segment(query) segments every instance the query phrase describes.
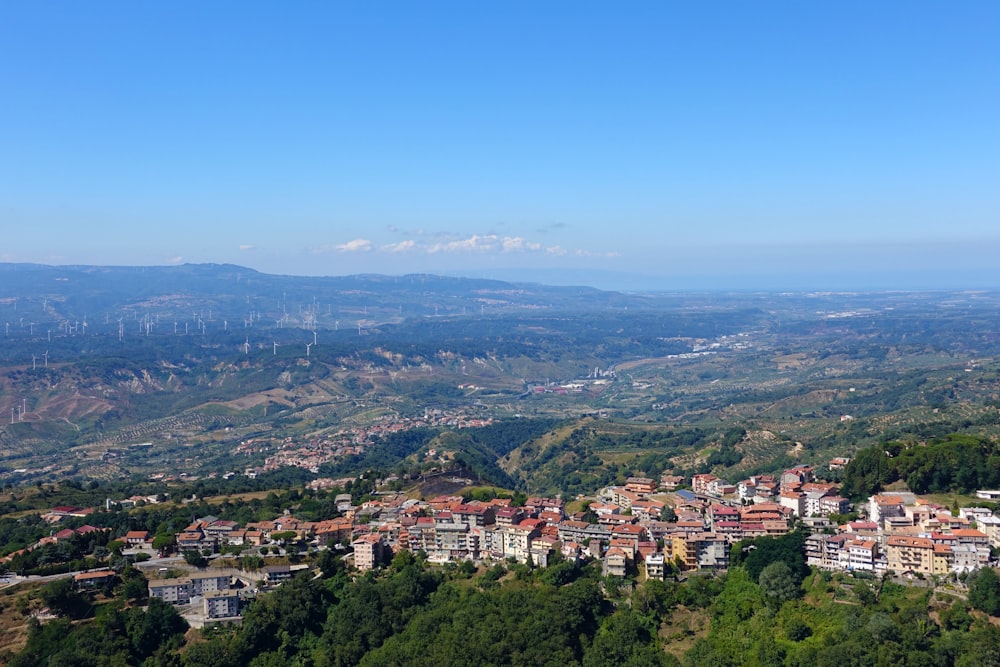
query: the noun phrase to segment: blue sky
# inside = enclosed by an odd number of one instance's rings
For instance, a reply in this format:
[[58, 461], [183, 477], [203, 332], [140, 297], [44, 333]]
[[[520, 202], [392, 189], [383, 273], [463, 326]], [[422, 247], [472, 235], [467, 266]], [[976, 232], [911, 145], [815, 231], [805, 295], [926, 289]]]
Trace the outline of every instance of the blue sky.
[[232, 262], [269, 272], [318, 275], [425, 272], [586, 282], [601, 286], [950, 287], [1000, 286], [1000, 4], [993, 2], [688, 3], [522, 2], [219, 3], [6, 3], [0, 10], [0, 260], [69, 264], [150, 264]]

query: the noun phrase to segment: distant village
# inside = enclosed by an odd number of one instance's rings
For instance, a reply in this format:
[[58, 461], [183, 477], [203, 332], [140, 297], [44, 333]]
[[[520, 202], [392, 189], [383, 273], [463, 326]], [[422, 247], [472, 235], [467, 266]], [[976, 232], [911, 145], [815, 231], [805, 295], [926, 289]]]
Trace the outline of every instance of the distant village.
[[[946, 577], [990, 565], [990, 547], [1000, 547], [1000, 521], [989, 508], [965, 507], [955, 515], [947, 508], [906, 492], [877, 494], [855, 508], [840, 495], [837, 483], [816, 481], [813, 466], [797, 466], [777, 475], [756, 475], [734, 485], [709, 473], [686, 478], [665, 473], [660, 479], [629, 478], [624, 486], [607, 487], [569, 515], [561, 498], [528, 497], [521, 507], [502, 497], [480, 502], [449, 495], [422, 500], [387, 491], [356, 505], [346, 492], [334, 498], [339, 516], [323, 521], [303, 521], [288, 513], [273, 520], [242, 524], [213, 517], [199, 518], [174, 536], [176, 551], [215, 555], [223, 548], [257, 555], [299, 553], [300, 548], [340, 550], [360, 573], [385, 565], [399, 551], [423, 552], [430, 563], [510, 561], [544, 567], [556, 553], [571, 561], [600, 560], [605, 575], [622, 576], [633, 574], [659, 580], [689, 570], [726, 570], [732, 546], [743, 539], [783, 535], [800, 526], [811, 532], [805, 543], [807, 564], [823, 569], [917, 577]], [[237, 621], [242, 601], [255, 590], [280, 584], [308, 565], [271, 565], [254, 574], [242, 572], [216, 573], [209, 567], [178, 578], [152, 579], [148, 594], [174, 604], [197, 604], [206, 621]], [[119, 537], [129, 553], [159, 556], [147, 531], [131, 531]], [[55, 525], [67, 517], [87, 516], [94, 508], [55, 507], [42, 517]], [[85, 526], [54, 532], [32, 548], [101, 529]], [[115, 572], [106, 570], [76, 574], [77, 586], [94, 586]], [[828, 518], [854, 511], [860, 518], [837, 525]], [[1000, 491], [979, 491], [982, 500], [1000, 501]], [[140, 501], [156, 503], [156, 497], [122, 500], [123, 507]], [[833, 459], [831, 468], [846, 466], [848, 459]]]
[[380, 437], [421, 427], [478, 428], [494, 424], [493, 418], [471, 416], [462, 412], [430, 409], [421, 417], [378, 417], [372, 424], [343, 430], [304, 443], [291, 437], [280, 439], [261, 438], [244, 440], [233, 451], [234, 455], [246, 457], [263, 454], [267, 455], [262, 468], [249, 468], [244, 473], [253, 478], [261, 472], [271, 471], [287, 466], [299, 467], [318, 474], [321, 465], [347, 456], [363, 454]]

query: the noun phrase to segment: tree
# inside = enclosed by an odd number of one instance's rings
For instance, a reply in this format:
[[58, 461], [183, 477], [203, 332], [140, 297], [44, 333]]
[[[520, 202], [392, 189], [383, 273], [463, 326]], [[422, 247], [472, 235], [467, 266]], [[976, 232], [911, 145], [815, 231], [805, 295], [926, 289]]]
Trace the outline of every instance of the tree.
[[797, 598], [800, 592], [799, 586], [792, 571], [784, 561], [776, 561], [766, 566], [760, 573], [758, 583], [766, 596], [776, 601], [779, 605], [783, 602]]
[[166, 533], [164, 534], [158, 534], [153, 538], [152, 547], [156, 551], [165, 553], [172, 550], [176, 543], [176, 538], [174, 534], [170, 533]]
[[608, 618], [604, 623], [594, 638], [593, 644], [585, 654], [583, 663], [585, 667], [595, 667], [607, 665], [629, 665], [654, 667], [668, 664], [670, 656], [662, 651], [654, 640], [655, 634], [642, 617], [630, 609], [625, 607]]
[[89, 610], [90, 605], [80, 594], [72, 590], [72, 579], [66, 578], [53, 581], [43, 586], [40, 592], [43, 601], [52, 611], [74, 618], [83, 618]]
[[144, 658], [152, 654], [156, 649], [176, 636], [182, 635], [188, 629], [188, 624], [179, 614], [173, 606], [157, 598], [150, 598], [146, 612], [135, 610], [127, 621], [129, 639], [134, 653]]
[[1000, 579], [993, 568], [987, 567], [975, 571], [968, 578], [967, 582], [969, 587], [968, 602], [973, 608], [984, 612], [992, 616], [1000, 616]]
[[184, 559], [187, 564], [200, 568], [205, 566], [207, 562], [204, 556], [195, 550], [184, 550], [183, 555]]

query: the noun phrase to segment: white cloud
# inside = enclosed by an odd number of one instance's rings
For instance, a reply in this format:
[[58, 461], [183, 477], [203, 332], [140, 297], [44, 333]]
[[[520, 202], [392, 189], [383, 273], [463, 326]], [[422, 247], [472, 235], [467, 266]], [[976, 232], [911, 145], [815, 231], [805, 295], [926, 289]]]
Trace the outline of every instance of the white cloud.
[[367, 239], [358, 238], [336, 246], [337, 251], [342, 252], [368, 252], [373, 249], [373, 245], [371, 241]]
[[557, 246], [551, 246], [546, 248], [545, 251], [548, 254], [557, 256], [561, 256], [566, 255], [568, 251], [560, 246], [556, 245]]
[[435, 244], [427, 248], [427, 253], [448, 252], [486, 252], [498, 249], [498, 237], [495, 235], [474, 235], [466, 239], [463, 239], [442, 243]]
[[238, 246], [238, 247], [240, 251], [246, 251], [253, 250], [257, 247], [256, 246], [252, 244], [242, 244]]
[[176, 256], [166, 260], [167, 264], [175, 265], [183, 263], [184, 259], [182, 256]]
[[391, 253], [399, 253], [408, 251], [413, 249], [416, 245], [413, 240], [407, 240], [396, 243], [381, 246], [380, 250]]
[[581, 257], [605, 257], [609, 258], [620, 257], [621, 253], [617, 251], [599, 252], [594, 252], [583, 249], [576, 249], [574, 252], [575, 255]]
[[541, 249], [541, 244], [527, 241], [521, 237], [504, 237], [502, 244], [504, 252], [514, 252], [537, 251]]

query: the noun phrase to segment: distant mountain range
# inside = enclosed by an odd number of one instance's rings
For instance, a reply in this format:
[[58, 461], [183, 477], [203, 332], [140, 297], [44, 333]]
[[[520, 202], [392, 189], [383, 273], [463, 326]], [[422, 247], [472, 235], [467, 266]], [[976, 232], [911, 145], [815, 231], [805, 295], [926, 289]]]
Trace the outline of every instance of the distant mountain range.
[[341, 314], [373, 321], [397, 321], [407, 317], [433, 315], [484, 315], [521, 309], [572, 310], [613, 309], [655, 307], [661, 299], [639, 294], [626, 294], [587, 287], [552, 286], [477, 278], [445, 277], [427, 274], [398, 276], [366, 275], [311, 277], [266, 274], [244, 267], [225, 264], [194, 264], [140, 267], [110, 266], [54, 266], [31, 264], [0, 263], [0, 312], [8, 319], [32, 318], [37, 323], [44, 320], [116, 317], [145, 310], [160, 317], [189, 315], [192, 308], [205, 311], [202, 317], [234, 319], [256, 317], [262, 320], [300, 319], [308, 315], [321, 326], [332, 325]]

